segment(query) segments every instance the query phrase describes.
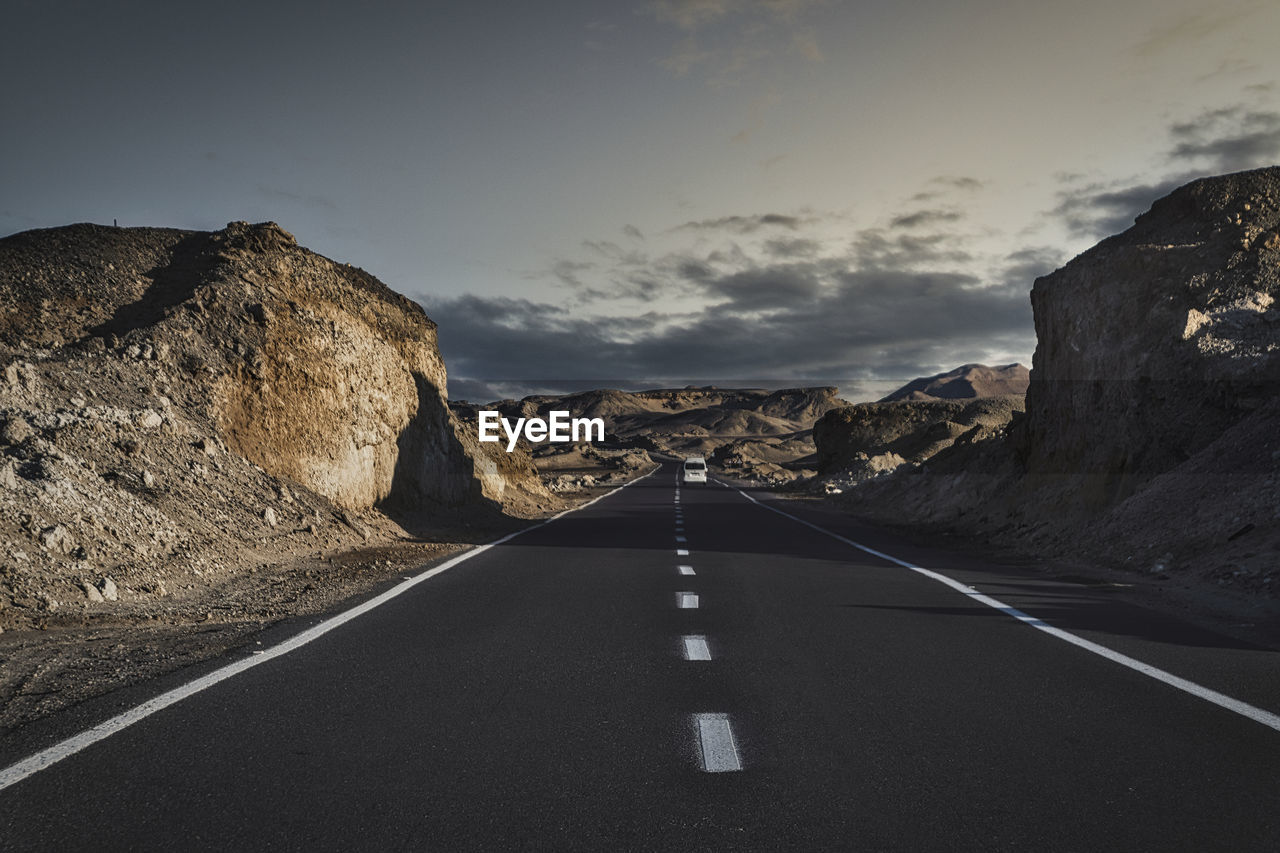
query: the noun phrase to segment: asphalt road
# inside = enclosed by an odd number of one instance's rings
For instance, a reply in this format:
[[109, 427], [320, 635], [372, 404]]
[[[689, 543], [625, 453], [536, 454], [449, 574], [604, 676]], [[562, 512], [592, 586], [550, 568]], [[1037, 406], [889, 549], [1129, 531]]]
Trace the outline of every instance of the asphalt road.
[[[1280, 850], [1280, 731], [1025, 624], [932, 578], [865, 553], [718, 485], [677, 490], [670, 464], [649, 478], [462, 562], [299, 648], [224, 679], [0, 791], [0, 848], [7, 850], [1124, 850]], [[1105, 591], [1003, 571], [846, 523], [835, 532], [971, 586], [1065, 631], [1271, 713], [1280, 711], [1280, 655], [1114, 601]], [[66, 720], [20, 730], [0, 744], [4, 766], [71, 733]]]

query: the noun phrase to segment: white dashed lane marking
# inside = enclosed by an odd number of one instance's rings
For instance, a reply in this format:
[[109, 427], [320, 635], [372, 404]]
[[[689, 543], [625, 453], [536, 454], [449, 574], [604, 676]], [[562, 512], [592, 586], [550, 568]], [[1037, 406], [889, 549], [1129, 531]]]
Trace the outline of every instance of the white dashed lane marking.
[[699, 606], [699, 598], [698, 594], [691, 592], [679, 592], [677, 595], [678, 607], [681, 609], [697, 609]]
[[700, 635], [687, 635], [682, 638], [684, 649], [685, 659], [691, 661], [708, 661], [712, 660], [710, 651], [705, 637]]
[[681, 548], [676, 550], [676, 556], [689, 556], [689, 550]]
[[675, 541], [682, 543], [687, 542], [687, 537], [680, 535], [675, 536]]
[[694, 716], [700, 750], [702, 769], [707, 772], [728, 772], [741, 771], [742, 767], [728, 715], [720, 713], [701, 713]]
[[694, 576], [695, 572], [692, 566], [686, 565], [678, 565], [679, 574], [687, 576]]

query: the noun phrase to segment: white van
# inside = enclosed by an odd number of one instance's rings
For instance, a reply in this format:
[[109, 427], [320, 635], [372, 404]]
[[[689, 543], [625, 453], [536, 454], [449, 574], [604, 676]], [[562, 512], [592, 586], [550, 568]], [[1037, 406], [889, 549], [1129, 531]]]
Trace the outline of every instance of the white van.
[[707, 467], [704, 457], [700, 456], [691, 456], [684, 460], [682, 467], [681, 482], [687, 484], [694, 483], [707, 484]]

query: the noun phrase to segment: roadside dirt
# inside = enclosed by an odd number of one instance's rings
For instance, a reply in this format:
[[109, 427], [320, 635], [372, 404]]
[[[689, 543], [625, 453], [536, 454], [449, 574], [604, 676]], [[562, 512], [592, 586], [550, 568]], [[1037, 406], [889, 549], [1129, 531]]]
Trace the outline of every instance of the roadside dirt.
[[253, 644], [258, 633], [280, 621], [335, 611], [369, 595], [388, 584], [475, 546], [534, 523], [538, 520], [494, 517], [481, 524], [444, 526], [427, 536], [383, 541], [261, 565], [248, 573], [233, 573], [215, 585], [194, 587], [186, 594], [175, 593], [163, 599], [120, 601], [118, 606], [72, 614], [63, 610], [36, 626], [0, 633], [0, 730], [8, 731], [93, 697]]

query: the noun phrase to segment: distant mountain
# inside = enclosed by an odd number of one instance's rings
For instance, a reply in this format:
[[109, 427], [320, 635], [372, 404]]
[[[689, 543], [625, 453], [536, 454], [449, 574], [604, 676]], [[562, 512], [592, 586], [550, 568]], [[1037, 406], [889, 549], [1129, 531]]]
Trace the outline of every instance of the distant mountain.
[[[815, 421], [827, 412], [850, 405], [837, 396], [837, 388], [828, 386], [777, 390], [692, 386], [627, 392], [610, 388], [559, 396], [541, 395], [495, 402], [483, 407], [462, 403], [449, 404], [459, 416], [473, 420], [479, 407], [499, 410], [505, 417], [546, 416], [550, 410], [567, 410], [575, 417], [604, 417], [609, 446], [641, 449], [681, 456], [692, 454], [732, 456], [736, 475], [766, 474], [777, 482], [795, 477], [799, 470], [785, 467], [790, 463], [814, 454], [811, 432]], [[532, 450], [544, 468], [565, 452], [564, 446], [545, 445]], [[767, 471], [755, 470], [761, 464]]]
[[950, 371], [933, 376], [915, 379], [883, 398], [879, 402], [969, 399], [1011, 395], [1025, 395], [1029, 384], [1029, 369], [1018, 363], [995, 367], [978, 364], [967, 364]]

